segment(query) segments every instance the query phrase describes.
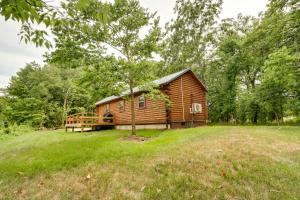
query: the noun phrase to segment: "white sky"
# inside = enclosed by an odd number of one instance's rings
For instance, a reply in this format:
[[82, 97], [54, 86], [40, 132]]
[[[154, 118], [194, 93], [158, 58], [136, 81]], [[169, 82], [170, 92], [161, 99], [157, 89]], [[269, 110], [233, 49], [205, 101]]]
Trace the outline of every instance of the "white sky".
[[[0, 88], [7, 86], [8, 83], [11, 76], [15, 74], [20, 68], [25, 66], [25, 64], [30, 62], [35, 61], [39, 63], [43, 63], [43, 58], [42, 56], [46, 49], [40, 48], [36, 48], [33, 44], [28, 44], [20, 43], [20, 38], [18, 34], [20, 26], [17, 22], [11, 21], [5, 21], [3, 17], [0, 17]], [[265, 11], [268, 0], [224, 0], [222, 13], [221, 14], [221, 18], [235, 18], [240, 12], [244, 15], [250, 15], [257, 16], [260, 11]], [[167, 22], [174, 16], [173, 12], [173, 8], [175, 4], [176, 0], [140, 0], [141, 4], [152, 12], [158, 11], [157, 12], [161, 19], [161, 25]]]

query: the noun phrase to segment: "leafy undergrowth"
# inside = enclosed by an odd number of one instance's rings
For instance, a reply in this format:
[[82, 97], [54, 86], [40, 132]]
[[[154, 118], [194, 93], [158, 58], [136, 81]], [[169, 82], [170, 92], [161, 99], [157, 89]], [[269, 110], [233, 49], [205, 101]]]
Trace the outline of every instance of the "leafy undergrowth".
[[300, 127], [225, 127], [217, 126], [215, 127], [202, 127], [190, 129], [159, 131], [139, 131], [138, 135], [152, 138], [144, 142], [126, 141], [120, 139], [129, 135], [129, 131], [119, 131], [115, 130], [80, 134], [81, 133], [65, 133], [61, 131], [28, 133], [24, 135], [0, 141], [0, 199], [162, 199], [300, 199]]

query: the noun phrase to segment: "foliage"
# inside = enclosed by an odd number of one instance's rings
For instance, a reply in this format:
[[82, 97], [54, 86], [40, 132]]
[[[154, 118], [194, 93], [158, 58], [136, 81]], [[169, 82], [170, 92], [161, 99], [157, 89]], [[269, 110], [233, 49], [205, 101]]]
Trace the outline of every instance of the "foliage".
[[206, 1], [188, 0], [177, 0], [174, 10], [177, 17], [166, 25], [166, 35], [165, 44], [162, 55], [166, 64], [171, 69], [167, 70], [172, 72], [188, 67], [205, 67], [205, 58], [209, 53], [209, 51], [213, 45], [215, 40], [215, 30], [216, 20], [221, 10], [222, 0], [210, 0]]
[[74, 77], [69, 78], [69, 74], [74, 72], [71, 70], [66, 70], [58, 68], [54, 66], [50, 66], [41, 67], [35, 63], [29, 63], [16, 74], [18, 75], [12, 77], [9, 87], [7, 89], [8, 94], [7, 99], [7, 106], [3, 109], [2, 114], [3, 118], [12, 124], [16, 123], [19, 124], [29, 124], [35, 127], [57, 127], [61, 126], [67, 113], [74, 112], [89, 105], [89, 95], [81, 88], [76, 87]]
[[[8, 125], [1, 128], [0, 126], [0, 135], [5, 136], [3, 135], [10, 136], [19, 136], [25, 134], [27, 134], [33, 131], [32, 127], [29, 125], [20, 125], [15, 124], [8, 126]], [[1, 136], [0, 136], [0, 140], [1, 140]]]
[[23, 38], [26, 44], [31, 41], [38, 46], [45, 46], [50, 49], [51, 43], [46, 39], [47, 33], [44, 29], [38, 28], [34, 28], [34, 25], [38, 24], [42, 24], [48, 27], [53, 23], [56, 18], [57, 12], [53, 6], [48, 5], [45, 1], [41, 0], [13, 0], [15, 1], [7, 0], [0, 0], [0, 15], [4, 16], [6, 20], [11, 19], [15, 21], [21, 22], [22, 26], [20, 31], [21, 41]]
[[278, 119], [283, 120], [284, 115], [284, 111], [291, 111], [295, 116], [299, 115], [299, 105], [296, 104], [300, 101], [299, 97], [300, 91], [299, 86], [300, 74], [297, 70], [297, 62], [300, 58], [290, 54], [290, 50], [284, 47], [269, 55], [269, 57], [266, 61], [264, 67], [264, 72], [261, 80], [261, 84], [258, 91], [261, 104], [265, 107], [269, 116], [274, 117], [271, 120], [275, 118], [278, 122]]
[[218, 42], [217, 47], [212, 56], [208, 58], [208, 65], [206, 70], [202, 72], [209, 90], [209, 110], [211, 120], [217, 122], [262, 123], [275, 121], [283, 123], [284, 117], [294, 116], [295, 117], [299, 116], [299, 55], [299, 43], [297, 33], [299, 27], [294, 24], [300, 21], [294, 19], [298, 12], [293, 1], [282, 1], [283, 4], [278, 4], [273, 0], [269, 5], [269, 9], [257, 19], [250, 17], [239, 15], [236, 20], [230, 19], [223, 20], [219, 27], [217, 34]]
[[[63, 10], [61, 10], [59, 6], [52, 5], [51, 2], [42, 0], [0, 0], [0, 15], [4, 16], [5, 20], [9, 19], [20, 22], [22, 26], [20, 32], [21, 40], [25, 40], [25, 43], [32, 42], [37, 46], [44, 46], [48, 48], [48, 49], [52, 47], [52, 44], [49, 39], [50, 28], [58, 27], [67, 25], [69, 23], [73, 25], [80, 22], [76, 21], [69, 21], [63, 20], [64, 16]], [[81, 10], [96, 1], [92, 0], [79, 0], [77, 1], [73, 1], [77, 9]], [[97, 10], [97, 15], [98, 19], [102, 21], [102, 23], [106, 23], [105, 9], [106, 8], [102, 7]], [[65, 3], [60, 3], [63, 5]]]

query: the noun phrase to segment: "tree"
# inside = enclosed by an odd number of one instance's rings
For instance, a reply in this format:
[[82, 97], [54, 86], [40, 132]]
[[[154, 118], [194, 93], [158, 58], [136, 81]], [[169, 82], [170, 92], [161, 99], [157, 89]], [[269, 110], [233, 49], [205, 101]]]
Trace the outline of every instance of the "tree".
[[[47, 28], [53, 27], [64, 26], [69, 21], [61, 20], [65, 14], [61, 11], [59, 7], [52, 5], [48, 2], [43, 0], [0, 0], [0, 15], [4, 16], [5, 20], [11, 19], [15, 21], [20, 22], [22, 26], [20, 31], [21, 39], [25, 41], [25, 43], [32, 42], [37, 46], [44, 46], [48, 48], [52, 47], [52, 43], [48, 40], [49, 32], [47, 32]], [[76, 0], [76, 5], [77, 9], [83, 9], [96, 0]], [[105, 8], [98, 11], [99, 20], [102, 20], [103, 23], [105, 23]], [[73, 23], [77, 23], [75, 20]]]
[[[131, 105], [132, 134], [135, 134], [135, 129], [134, 96], [134, 87], [144, 84], [151, 78], [151, 65], [149, 62], [153, 55], [152, 54], [158, 50], [158, 44], [160, 37], [160, 29], [158, 26], [158, 20], [153, 13], [152, 15], [146, 10], [140, 6], [138, 1], [116, 1], [112, 6], [110, 18], [112, 18], [108, 28], [106, 43], [119, 52], [123, 56], [119, 60], [120, 67], [119, 70], [121, 81], [129, 87], [129, 93]], [[139, 34], [143, 28], [149, 28], [148, 33], [142, 38]]]
[[[267, 64], [271, 58], [275, 59], [273, 54], [277, 53], [282, 62], [281, 64], [276, 64], [278, 67], [277, 71], [283, 74], [289, 74], [288, 77], [298, 77], [299, 72], [295, 69], [299, 68], [299, 49], [298, 36], [293, 32], [297, 30], [295, 15], [295, 5], [286, 1], [280, 1], [284, 4], [275, 4], [276, 2], [272, 1], [267, 12], [263, 13], [256, 19], [252, 17], [239, 15], [236, 20], [232, 19], [223, 20], [218, 30], [217, 39], [217, 47], [209, 60], [204, 76], [209, 90], [210, 119], [214, 121], [226, 122], [230, 119], [240, 122], [249, 122], [254, 123], [271, 121], [275, 119], [282, 120], [283, 116], [287, 114], [297, 116], [299, 112], [298, 110], [299, 92], [291, 84], [283, 85], [275, 81], [271, 78], [267, 81], [266, 77], [272, 74], [272, 70], [265, 70]], [[290, 61], [287, 60], [291, 56], [295, 57], [293, 64], [294, 68], [288, 72], [283, 70], [288, 68]], [[285, 46], [289, 46], [288, 52], [282, 52]], [[288, 90], [293, 90], [294, 92], [286, 97]], [[293, 78], [289, 81], [297, 79]], [[289, 80], [285, 80], [287, 84]]]
[[42, 24], [48, 27], [53, 23], [56, 18], [57, 10], [53, 6], [49, 5], [43, 0], [13, 0], [15, 1], [7, 0], [0, 0], [0, 15], [4, 16], [5, 20], [11, 19], [19, 22], [22, 24], [20, 32], [21, 37], [26, 43], [31, 41], [38, 46], [46, 46], [48, 49], [52, 44], [46, 39], [47, 33], [44, 29], [40, 28], [33, 28], [37, 24]]
[[251, 26], [251, 18], [249, 17], [238, 16], [238, 20], [229, 19], [223, 20], [217, 29], [218, 33], [216, 36], [217, 47], [209, 58], [207, 63], [206, 70], [202, 72], [209, 91], [209, 108], [211, 120], [218, 122], [227, 122], [236, 120], [236, 113], [237, 105], [236, 100], [238, 97], [238, 92], [240, 85], [240, 75], [243, 68], [247, 62], [247, 56], [243, 55], [243, 39]]
[[[139, 2], [135, 0], [117, 1], [113, 3], [105, 3], [94, 1], [84, 8], [80, 10], [75, 8], [76, 2], [70, 1], [63, 7], [69, 15], [63, 19], [70, 22], [67, 27], [59, 27], [55, 30], [55, 34], [62, 45], [61, 47], [64, 48], [65, 41], [69, 41], [77, 47], [84, 46], [90, 53], [83, 56], [86, 66], [85, 71], [96, 70], [96, 72], [102, 71], [102, 80], [109, 83], [108, 88], [117, 88], [127, 89], [131, 104], [132, 133], [135, 134], [134, 92], [133, 89], [138, 86], [143, 85], [151, 79], [151, 75], [153, 64], [152, 59], [154, 55], [159, 49], [159, 42], [161, 35], [160, 29], [158, 25], [159, 19], [140, 6]], [[98, 10], [104, 7], [107, 9], [107, 24], [103, 24], [103, 21], [99, 17]], [[90, 60], [98, 60], [100, 64], [93, 62], [87, 62]], [[79, 43], [75, 44], [76, 39], [73, 38], [79, 38]], [[72, 20], [77, 22], [73, 27]], [[143, 30], [147, 30], [147, 34], [142, 33]], [[91, 52], [97, 52], [93, 55]]]
[[[35, 127], [60, 127], [63, 123], [64, 118], [65, 120], [65, 115], [71, 112], [81, 111], [90, 104], [88, 104], [90, 97], [83, 88], [79, 88], [75, 83], [78, 77], [74, 76], [70, 77], [69, 74], [75, 74], [75, 69], [63, 69], [52, 65], [40, 66], [35, 63], [29, 63], [14, 76], [12, 77], [8, 87], [6, 97], [8, 104], [3, 111], [3, 115], [11, 124], [15, 123], [20, 124], [25, 123], [30, 124]], [[76, 69], [76, 74], [81, 75]]]
[[175, 14], [177, 14], [176, 19], [171, 21], [166, 27], [167, 31], [164, 50], [162, 54], [165, 62], [167, 66], [173, 66], [171, 71], [176, 71], [183, 68], [195, 66], [199, 68], [205, 66], [205, 59], [212, 47], [214, 42], [216, 20], [221, 10], [222, 0], [210, 0], [206, 1], [188, 0], [177, 0], [174, 10]]
[[259, 97], [269, 113], [269, 116], [271, 116], [271, 120], [275, 118], [277, 122], [278, 121], [283, 121], [284, 114], [284, 110], [289, 110], [286, 108], [283, 107], [290, 107], [295, 113], [299, 113], [299, 105], [292, 105], [299, 100], [299, 96], [300, 92], [299, 85], [300, 75], [299, 70], [297, 66], [297, 62], [299, 58], [295, 55], [291, 54], [291, 50], [286, 47], [284, 47], [269, 55], [268, 59], [265, 62], [264, 69], [264, 73], [262, 77], [259, 93]]
[[8, 103], [6, 97], [1, 95], [0, 96], [0, 128], [4, 126], [4, 123], [7, 123], [7, 121], [4, 116], [4, 112], [7, 108], [8, 107]]

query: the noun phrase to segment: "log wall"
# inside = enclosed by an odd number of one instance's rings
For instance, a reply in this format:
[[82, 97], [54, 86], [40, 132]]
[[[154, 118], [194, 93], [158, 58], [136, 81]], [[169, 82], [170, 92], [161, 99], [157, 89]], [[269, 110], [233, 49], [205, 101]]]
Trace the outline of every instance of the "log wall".
[[[135, 109], [136, 120], [136, 124], [159, 124], [166, 123], [166, 111], [164, 102], [157, 100], [153, 100], [146, 97], [145, 100], [145, 104], [146, 102], [145, 108], [141, 108], [141, 110], [138, 106], [138, 98], [140, 94], [136, 94], [134, 99]], [[131, 124], [131, 116], [130, 103], [129, 99], [125, 99], [125, 110], [120, 112], [119, 107], [119, 101], [123, 101], [123, 99], [119, 99], [108, 103], [110, 108], [110, 112], [114, 115], [115, 124], [118, 125], [124, 125]], [[101, 104], [103, 105], [98, 106], [97, 111], [100, 117], [102, 117], [105, 112], [106, 104]]]

